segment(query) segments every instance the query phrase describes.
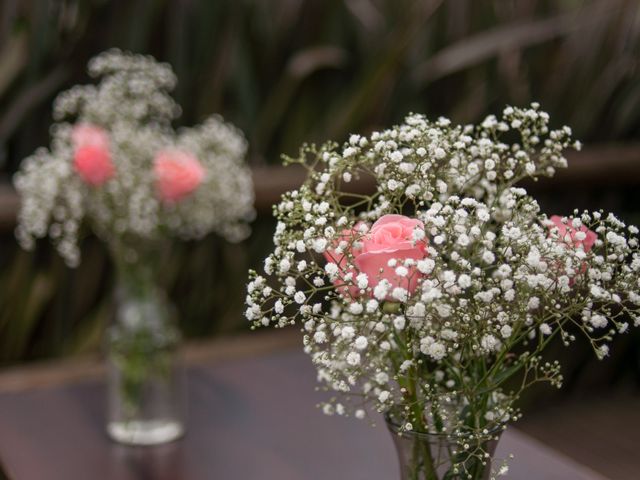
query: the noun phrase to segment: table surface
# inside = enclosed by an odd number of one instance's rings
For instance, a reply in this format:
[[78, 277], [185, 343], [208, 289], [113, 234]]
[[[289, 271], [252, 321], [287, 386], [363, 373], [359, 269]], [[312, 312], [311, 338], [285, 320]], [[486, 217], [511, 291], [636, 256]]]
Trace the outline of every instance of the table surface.
[[[211, 346], [211, 355], [203, 347], [188, 360], [187, 375], [189, 416], [187, 436], [176, 442], [156, 447], [125, 447], [111, 443], [104, 432], [105, 387], [100, 367], [95, 364], [77, 369], [70, 364], [31, 373], [22, 371], [0, 375], [0, 458], [11, 480], [308, 480], [388, 480], [398, 478], [398, 468], [392, 441], [382, 422], [376, 428], [359, 420], [324, 416], [316, 406], [325, 394], [315, 390], [315, 373], [309, 359], [288, 341], [285, 347], [266, 349], [264, 343], [280, 344], [259, 335], [240, 343], [243, 354], [226, 355], [216, 351], [219, 342]], [[539, 480], [604, 480], [601, 476], [510, 427], [502, 436], [496, 456], [503, 458], [512, 453], [508, 478]]]

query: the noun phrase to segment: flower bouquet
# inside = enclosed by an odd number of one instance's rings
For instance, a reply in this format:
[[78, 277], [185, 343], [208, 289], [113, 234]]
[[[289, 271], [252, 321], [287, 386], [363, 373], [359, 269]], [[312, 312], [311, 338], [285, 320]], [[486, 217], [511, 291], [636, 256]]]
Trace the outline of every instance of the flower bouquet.
[[181, 111], [169, 94], [177, 80], [170, 67], [151, 58], [112, 50], [95, 57], [89, 64], [89, 75], [101, 79], [97, 85], [76, 86], [58, 96], [54, 105], [51, 149], [40, 149], [25, 160], [14, 180], [21, 199], [16, 235], [22, 246], [31, 250], [37, 238], [50, 237], [69, 266], [74, 267], [81, 261], [79, 243], [83, 225], [87, 225], [107, 246], [116, 269], [116, 307], [113, 325], [109, 330], [109, 355], [113, 366], [111, 376], [109, 433], [117, 440], [129, 443], [155, 443], [175, 438], [183, 432], [179, 416], [180, 390], [174, 372], [173, 355], [178, 338], [173, 310], [157, 281], [157, 273], [170, 238], [200, 238], [212, 231], [231, 241], [242, 240], [249, 232], [247, 222], [254, 216], [252, 183], [249, 170], [244, 162], [247, 146], [242, 133], [215, 115], [196, 127], [174, 131], [171, 124]]
[[[255, 327], [301, 324], [304, 334], [304, 351], [310, 355], [324, 389], [340, 393], [323, 404], [324, 413], [375, 419], [371, 412], [381, 412], [395, 438], [403, 479], [483, 479], [507, 473], [507, 461], [491, 463], [496, 444], [506, 424], [521, 417], [515, 403], [526, 388], [543, 381], [560, 388], [562, 379], [560, 363], [544, 356], [545, 347], [556, 337], [567, 346], [581, 337], [592, 345], [598, 358], [606, 357], [612, 336], [640, 323], [638, 229], [602, 212], [575, 212], [569, 217], [547, 216], [527, 191], [515, 185], [523, 179], [551, 175], [568, 164], [562, 153], [568, 147], [580, 148], [569, 128], [549, 129], [549, 116], [535, 104], [526, 109], [507, 107], [500, 119], [490, 115], [478, 126], [454, 126], [445, 117], [433, 122], [421, 115], [410, 114], [401, 125], [367, 136], [352, 135], [342, 147], [330, 142], [322, 146], [304, 145], [298, 158], [285, 158], [286, 163], [300, 164], [308, 170], [308, 178], [299, 189], [286, 193], [274, 211], [278, 221], [273, 240], [276, 249], [264, 261], [264, 274], [250, 271], [246, 316]], [[360, 194], [365, 183], [376, 184], [371, 195]], [[358, 178], [361, 188], [352, 188]]]

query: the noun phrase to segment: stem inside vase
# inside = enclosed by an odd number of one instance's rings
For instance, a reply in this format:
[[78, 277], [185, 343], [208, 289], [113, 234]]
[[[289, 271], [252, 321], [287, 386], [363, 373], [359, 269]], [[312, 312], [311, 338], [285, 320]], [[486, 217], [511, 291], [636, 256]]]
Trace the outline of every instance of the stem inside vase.
[[175, 310], [163, 290], [159, 287], [156, 267], [161, 258], [149, 251], [141, 251], [139, 246], [132, 254], [119, 248], [112, 249], [116, 271], [116, 283], [113, 321], [108, 330], [107, 344], [109, 361], [109, 423], [107, 428], [111, 437], [121, 443], [143, 445], [163, 443], [177, 438], [183, 434], [183, 399], [184, 389], [177, 362], [177, 353], [180, 337], [176, 322]]
[[476, 442], [463, 440], [459, 437], [443, 433], [431, 433], [419, 431], [403, 431], [388, 413], [385, 417], [387, 426], [392, 436], [397, 453], [399, 462], [401, 480], [449, 480], [458, 479], [489, 480], [491, 472], [491, 463], [490, 459], [494, 454], [502, 429], [497, 427], [486, 435], [486, 439]]

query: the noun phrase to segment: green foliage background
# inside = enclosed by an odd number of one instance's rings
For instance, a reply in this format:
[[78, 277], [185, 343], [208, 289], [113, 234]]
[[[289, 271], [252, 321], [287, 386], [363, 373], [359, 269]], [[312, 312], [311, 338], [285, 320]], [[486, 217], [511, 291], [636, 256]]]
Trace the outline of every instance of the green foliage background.
[[[23, 157], [48, 141], [51, 102], [56, 93], [75, 83], [89, 81], [84, 71], [87, 59], [110, 46], [153, 55], [172, 64], [180, 80], [175, 95], [184, 112], [180, 122], [187, 125], [217, 111], [244, 130], [251, 144], [250, 162], [254, 165], [278, 163], [280, 153], [294, 153], [302, 141], [342, 140], [352, 131], [362, 132], [398, 121], [410, 110], [449, 116], [458, 122], [470, 122], [500, 111], [506, 103], [522, 105], [538, 99], [556, 122], [572, 125], [578, 137], [588, 142], [637, 140], [640, 129], [640, 6], [636, 0], [206, 0], [3, 0], [0, 4], [0, 171], [7, 181]], [[100, 344], [101, 329], [108, 318], [112, 271], [100, 243], [87, 237], [82, 266], [71, 272], [44, 242], [34, 254], [19, 251], [8, 227], [0, 233], [0, 364], [94, 349]], [[241, 313], [247, 267], [256, 265], [269, 247], [272, 224], [263, 206], [251, 239], [240, 245], [229, 245], [213, 237], [196, 244], [176, 245], [174, 253], [164, 261], [163, 279], [179, 308], [186, 335], [204, 336], [243, 327]]]

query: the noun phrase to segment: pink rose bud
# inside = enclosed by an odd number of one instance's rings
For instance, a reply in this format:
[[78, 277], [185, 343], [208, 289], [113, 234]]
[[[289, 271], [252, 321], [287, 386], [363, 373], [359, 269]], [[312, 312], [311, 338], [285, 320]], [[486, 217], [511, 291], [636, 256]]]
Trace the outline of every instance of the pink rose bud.
[[572, 226], [572, 218], [565, 218], [565, 222], [563, 222], [563, 217], [555, 215], [550, 217], [549, 228], [553, 230], [557, 228], [557, 234], [560, 242], [568, 246], [572, 246], [576, 248], [582, 247], [585, 252], [589, 252], [593, 247], [597, 239], [597, 234], [586, 227], [582, 225], [577, 229]]
[[[415, 291], [422, 275], [415, 266], [410, 266], [406, 275], [398, 275], [397, 267], [403, 267], [403, 261], [409, 259], [416, 261], [422, 260], [426, 255], [426, 244], [425, 240], [415, 241], [413, 231], [425, 229], [421, 221], [401, 215], [385, 215], [376, 221], [369, 232], [362, 240], [362, 251], [355, 259], [355, 264], [360, 272], [367, 274], [370, 286], [374, 287], [383, 279], [388, 280], [392, 290], [398, 287], [405, 288], [410, 295]], [[396, 260], [397, 264], [395, 267], [389, 265], [389, 260]]]
[[154, 162], [154, 172], [156, 180], [156, 187], [161, 198], [164, 202], [173, 203], [178, 202], [192, 193], [197, 189], [204, 179], [205, 173], [204, 169], [196, 157], [187, 152], [172, 149], [168, 149], [157, 152]]
[[100, 127], [90, 124], [82, 123], [75, 126], [71, 134], [72, 143], [74, 148], [74, 168], [84, 182], [95, 187], [100, 186], [114, 176], [115, 170], [109, 149], [109, 141], [107, 132]]

